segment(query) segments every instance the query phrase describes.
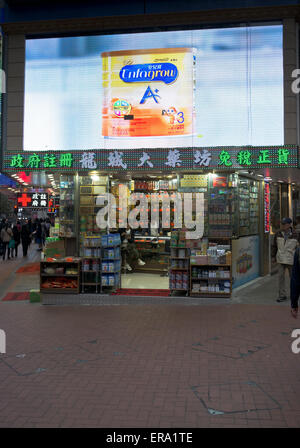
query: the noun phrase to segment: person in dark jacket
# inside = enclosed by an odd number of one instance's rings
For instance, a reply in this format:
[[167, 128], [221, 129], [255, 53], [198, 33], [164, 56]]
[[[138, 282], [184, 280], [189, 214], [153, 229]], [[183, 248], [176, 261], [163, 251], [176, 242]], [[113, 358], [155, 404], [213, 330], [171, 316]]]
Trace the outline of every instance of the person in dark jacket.
[[300, 293], [300, 248], [297, 248], [294, 257], [294, 261], [292, 271], [291, 279], [290, 292], [291, 306], [291, 310], [292, 316], [296, 318], [298, 314], [298, 304]]
[[33, 236], [34, 234], [36, 244], [38, 244], [38, 249], [36, 250], [41, 251], [42, 249], [42, 240], [43, 234], [42, 223], [42, 219], [37, 218], [35, 222], [35, 231], [33, 232]]
[[26, 219], [23, 225], [22, 224], [21, 233], [21, 237], [23, 252], [23, 256], [26, 257], [27, 255], [28, 247], [31, 241], [29, 228], [28, 227], [28, 223]]
[[[21, 237], [21, 227], [18, 223], [14, 225], [12, 230], [13, 232], [13, 238], [15, 242], [15, 248], [14, 246], [15, 253], [15, 257], [19, 256], [18, 255], [18, 247], [20, 243]], [[13, 255], [13, 248], [12, 250], [11, 249]]]

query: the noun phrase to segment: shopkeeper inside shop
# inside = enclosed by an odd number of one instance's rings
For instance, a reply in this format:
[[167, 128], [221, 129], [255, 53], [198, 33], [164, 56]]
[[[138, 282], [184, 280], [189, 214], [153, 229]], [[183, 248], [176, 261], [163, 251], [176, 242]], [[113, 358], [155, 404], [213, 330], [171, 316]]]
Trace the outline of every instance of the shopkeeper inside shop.
[[135, 231], [129, 228], [129, 229], [124, 228], [120, 228], [119, 230], [121, 241], [121, 250], [122, 262], [126, 270], [131, 271], [133, 270], [132, 266], [134, 263], [136, 260], [139, 266], [144, 266], [145, 262], [141, 259], [141, 255], [137, 248], [135, 244]]

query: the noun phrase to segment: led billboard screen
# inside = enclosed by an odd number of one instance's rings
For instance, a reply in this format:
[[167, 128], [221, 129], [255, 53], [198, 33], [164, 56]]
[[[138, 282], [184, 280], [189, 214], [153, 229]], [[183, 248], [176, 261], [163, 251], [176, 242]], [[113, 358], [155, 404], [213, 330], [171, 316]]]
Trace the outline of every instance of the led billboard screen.
[[63, 151], [93, 149], [118, 149], [188, 147], [282, 145], [284, 141], [283, 116], [283, 71], [282, 26], [277, 25], [142, 33], [33, 39], [26, 40], [25, 97], [24, 120], [24, 151]]

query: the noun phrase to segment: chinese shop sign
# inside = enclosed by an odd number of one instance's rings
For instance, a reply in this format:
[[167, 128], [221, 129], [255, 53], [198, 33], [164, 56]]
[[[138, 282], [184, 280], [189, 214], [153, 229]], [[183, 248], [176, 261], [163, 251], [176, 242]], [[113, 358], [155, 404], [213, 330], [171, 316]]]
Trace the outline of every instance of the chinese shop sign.
[[17, 195], [17, 203], [18, 207], [27, 208], [47, 208], [48, 206], [48, 194], [46, 193], [22, 193]]
[[264, 224], [265, 229], [265, 233], [271, 232], [270, 231], [270, 186], [268, 182], [265, 182], [264, 191], [264, 220], [265, 226]]
[[128, 170], [141, 171], [159, 170], [164, 171], [183, 170], [208, 170], [215, 169], [227, 171], [234, 169], [258, 169], [266, 167], [271, 168], [298, 168], [298, 146], [287, 145], [283, 147], [238, 147], [190, 148], [174, 148], [168, 149], [164, 148], [112, 150], [93, 150], [62, 152], [23, 152], [4, 155], [4, 171], [9, 172], [22, 170], [27, 172], [42, 170], [69, 172], [74, 171], [88, 171], [92, 170], [111, 171], [124, 171]]

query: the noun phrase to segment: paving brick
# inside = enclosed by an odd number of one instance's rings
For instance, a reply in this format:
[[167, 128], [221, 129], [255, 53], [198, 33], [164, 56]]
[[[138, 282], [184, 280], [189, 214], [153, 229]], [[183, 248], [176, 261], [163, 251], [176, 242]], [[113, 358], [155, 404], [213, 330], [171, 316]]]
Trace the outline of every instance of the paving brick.
[[[266, 299], [271, 293], [262, 282], [261, 289], [245, 291], [238, 297], [235, 292], [230, 305], [206, 304], [194, 306], [146, 304], [142, 305], [45, 307], [39, 304], [8, 302], [0, 302], [0, 328], [6, 330], [8, 352], [0, 357], [0, 427], [91, 427], [124, 428], [137, 427], [160, 428], [277, 427], [300, 427], [300, 369], [299, 356], [292, 354], [290, 348], [292, 330], [298, 323], [290, 317], [288, 307]], [[22, 259], [0, 264], [0, 289], [2, 296], [23, 284], [29, 287], [29, 277], [23, 282], [26, 274], [15, 274], [15, 270], [23, 264]], [[34, 261], [39, 255], [32, 248], [30, 258]], [[36, 371], [43, 366], [47, 371]], [[15, 355], [26, 354], [23, 358]]]

